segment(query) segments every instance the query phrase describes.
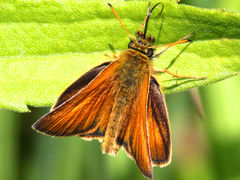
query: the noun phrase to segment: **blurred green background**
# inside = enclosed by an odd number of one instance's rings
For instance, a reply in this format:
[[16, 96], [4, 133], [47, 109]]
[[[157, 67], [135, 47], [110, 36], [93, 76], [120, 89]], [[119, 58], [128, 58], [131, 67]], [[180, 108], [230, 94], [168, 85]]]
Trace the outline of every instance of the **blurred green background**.
[[[173, 152], [172, 163], [167, 167], [164, 168], [154, 167], [154, 179], [200, 180], [240, 180], [240, 98], [239, 94], [240, 90], [240, 78], [238, 76], [233, 78], [199, 89], [205, 114], [205, 120], [200, 118], [194, 105], [189, 91], [183, 93], [167, 96], [167, 101], [170, 119], [173, 145]], [[32, 130], [31, 126], [36, 120], [49, 111], [49, 108], [30, 108], [32, 113], [18, 113], [5, 110], [0, 110], [0, 180], [64, 180], [68, 179], [75, 180], [100, 180], [145, 179], [135, 165], [125, 154], [122, 150], [114, 157], [102, 154], [100, 143], [97, 141], [88, 142], [77, 137], [61, 138], [53, 138], [39, 134]], [[240, 0], [183, 0], [182, 3], [200, 7], [213, 8], [226, 8], [227, 11], [240, 11]]]

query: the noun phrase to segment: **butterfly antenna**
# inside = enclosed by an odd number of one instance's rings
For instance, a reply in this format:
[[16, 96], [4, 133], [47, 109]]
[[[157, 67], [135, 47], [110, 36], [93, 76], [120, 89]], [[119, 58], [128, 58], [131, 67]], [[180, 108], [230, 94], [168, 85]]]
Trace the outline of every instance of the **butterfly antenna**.
[[148, 18], [150, 9], [150, 3], [149, 1], [147, 12], [147, 14], [143, 22], [138, 31], [138, 32], [141, 31], [145, 24]]
[[[144, 19], [146, 19], [145, 24], [144, 34], [144, 38], [145, 38], [147, 30], [148, 25], [148, 21], [151, 14], [154, 9], [160, 4], [162, 3], [157, 3], [157, 4], [153, 6], [153, 7], [147, 15], [148, 16]], [[162, 6], [162, 9], [160, 13], [159, 13], [160, 15], [163, 10], [164, 6]], [[150, 7], [150, 2], [149, 5]]]
[[113, 7], [109, 2], [108, 4], [110, 7], [113, 13], [116, 17], [120, 23], [121, 25], [124, 29], [127, 34], [131, 40], [132, 41], [134, 41], [135, 43], [135, 41], [129, 33], [123, 24], [120, 18], [117, 13]]

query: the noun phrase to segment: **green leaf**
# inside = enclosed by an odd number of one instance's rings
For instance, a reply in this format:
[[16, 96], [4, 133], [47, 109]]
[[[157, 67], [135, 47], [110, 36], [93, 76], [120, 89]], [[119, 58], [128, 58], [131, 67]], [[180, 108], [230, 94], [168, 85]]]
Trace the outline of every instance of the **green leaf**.
[[[104, 54], [112, 55], [111, 49], [121, 51], [127, 48], [129, 39], [110, 9], [106, 2], [98, 0], [92, 1], [76, 1], [70, 0], [54, 1], [34, 0], [30, 1], [18, 0], [0, 1], [0, 107], [22, 112], [28, 111], [27, 105], [36, 106], [50, 106], [64, 89], [80, 76], [93, 67], [111, 59]], [[163, 13], [159, 15], [162, 5], [158, 6], [152, 13], [149, 23], [148, 33], [156, 37], [156, 45], [173, 42], [195, 31], [195, 33], [191, 38], [194, 42], [174, 46], [153, 61], [154, 67], [158, 69], [166, 68], [181, 75], [207, 77], [207, 80], [176, 79], [165, 73], [155, 75], [166, 94], [179, 92], [194, 87], [202, 86], [222, 80], [235, 75], [240, 69], [240, 32], [240, 13], [226, 12], [219, 10], [210, 10], [183, 5], [179, 5], [171, 1], [163, 1], [164, 7]], [[125, 2], [121, 1], [111, 1], [127, 29], [133, 36], [139, 28], [145, 18], [148, 2], [140, 1]], [[158, 2], [153, 0], [152, 5]]]

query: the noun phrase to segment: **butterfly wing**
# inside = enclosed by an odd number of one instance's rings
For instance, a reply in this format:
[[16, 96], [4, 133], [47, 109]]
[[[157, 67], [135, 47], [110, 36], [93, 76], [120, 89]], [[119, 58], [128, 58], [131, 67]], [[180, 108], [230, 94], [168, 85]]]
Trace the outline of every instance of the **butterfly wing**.
[[102, 64], [93, 68], [89, 71], [84, 74], [67, 88], [58, 98], [54, 105], [52, 106], [51, 110], [55, 109], [58, 106], [64, 102], [69, 99], [73, 96], [78, 92], [92, 81], [100, 72], [108, 66], [111, 62], [106, 62]]
[[[108, 118], [110, 114], [112, 105], [112, 99], [114, 98], [114, 94], [110, 92], [112, 92], [114, 88], [115, 90], [113, 77], [112, 75], [116, 69], [119, 64], [115, 61], [108, 66], [96, 76], [94, 80], [93, 80], [80, 91], [76, 92], [77, 88], [75, 90], [76, 94], [70, 92], [71, 93], [64, 92], [69, 95], [66, 101], [63, 96], [58, 102], [63, 101], [50, 112], [37, 121], [33, 126], [35, 130], [54, 136], [63, 136], [78, 135], [86, 137], [100, 137], [104, 136], [104, 135], [108, 121]], [[87, 80], [90, 81], [90, 79]]]
[[168, 118], [167, 109], [164, 97], [159, 88], [159, 86], [155, 78], [151, 77], [148, 100], [147, 124], [148, 130], [148, 135], [151, 154], [153, 165], [162, 166], [166, 165], [170, 163], [171, 155], [171, 148], [170, 133], [169, 122]]
[[138, 95], [135, 101], [131, 104], [130, 103], [130, 107], [127, 107], [128, 112], [124, 113], [126, 114], [128, 119], [129, 119], [126, 124], [122, 127], [120, 135], [118, 137], [117, 141], [118, 145], [119, 145], [123, 146], [129, 156], [134, 160], [141, 171], [146, 177], [152, 178], [152, 167], [148, 140], [147, 129], [146, 117], [147, 107], [147, 101], [149, 82], [149, 77], [145, 79], [145, 80], [137, 91]]
[[[162, 166], [166, 165], [170, 162], [171, 152], [170, 130], [169, 127], [168, 117], [165, 100], [159, 88], [159, 86], [155, 78], [151, 77], [148, 95], [148, 102], [147, 106], [145, 106], [138, 100], [136, 100], [137, 110], [131, 109], [133, 113], [133, 117], [131, 117], [132, 121], [128, 122], [127, 128], [122, 129], [120, 136], [118, 138], [118, 144], [123, 146], [125, 150], [131, 158], [133, 158], [144, 175], [150, 178], [152, 177], [151, 162], [148, 161], [151, 160], [153, 165]], [[141, 119], [139, 116], [144, 116], [142, 112], [146, 112], [147, 109], [147, 120], [138, 121]], [[147, 94], [141, 94], [142, 98]], [[147, 107], [145, 109], [142, 107]], [[150, 153], [150, 155], [147, 154]]]

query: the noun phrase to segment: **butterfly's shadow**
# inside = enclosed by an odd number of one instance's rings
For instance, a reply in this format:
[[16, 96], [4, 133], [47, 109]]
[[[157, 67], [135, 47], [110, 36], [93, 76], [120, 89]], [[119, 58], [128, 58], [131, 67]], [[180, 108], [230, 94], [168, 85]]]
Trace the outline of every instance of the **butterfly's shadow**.
[[113, 54], [116, 53], [116, 50], [112, 44], [108, 44], [109, 49]]
[[[181, 51], [171, 60], [169, 64], [165, 69], [168, 69], [172, 67], [176, 61], [181, 55], [192, 43], [193, 42], [188, 42], [190, 43], [187, 43]], [[167, 90], [173, 88], [175, 88], [184, 84], [187, 83], [195, 81], [199, 81], [199, 79], [189, 79], [184, 81], [183, 81], [179, 83], [176, 81], [177, 83], [167, 88], [164, 88]], [[161, 22], [160, 24], [158, 33], [157, 38], [157, 43], [158, 45], [159, 41], [161, 34], [163, 26], [164, 18], [164, 16], [161, 17]], [[183, 80], [187, 78], [185, 78], [178, 78], [175, 80]], [[162, 82], [172, 81], [172, 79], [169, 79]], [[159, 72], [160, 74], [165, 72]]]
[[[176, 88], [182, 85], [192, 82], [201, 80], [203, 79], [199, 79], [183, 78], [179, 78], [173, 77], [173, 79], [169, 79], [161, 81], [163, 82], [169, 82], [175, 80], [176, 80], [176, 83], [166, 88], [164, 88], [164, 90], [168, 90], [174, 88]], [[185, 46], [170, 62], [170, 64], [164, 69], [168, 69], [173, 66], [176, 61], [185, 50], [189, 47], [192, 42], [191, 42]], [[161, 74], [166, 72], [157, 72], [157, 74]]]
[[[163, 88], [163, 90], [169, 90], [175, 88], [176, 88], [187, 83], [188, 83], [201, 80], [202, 79], [189, 79], [181, 82], [177, 81], [176, 82], [176, 83], [168, 87]], [[163, 82], [174, 81], [171, 79], [167, 79], [169, 80], [161, 81]], [[187, 78], [176, 78], [178, 79], [174, 79], [177, 80], [183, 80]]]
[[170, 61], [170, 64], [164, 69], [168, 69], [173, 66], [176, 61], [186, 49], [190, 46], [192, 42], [191, 42], [187, 44], [186, 44], [184, 48]]

